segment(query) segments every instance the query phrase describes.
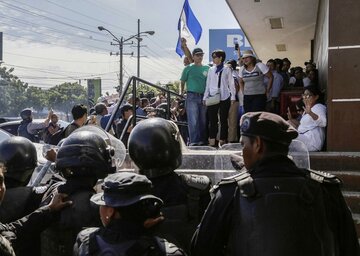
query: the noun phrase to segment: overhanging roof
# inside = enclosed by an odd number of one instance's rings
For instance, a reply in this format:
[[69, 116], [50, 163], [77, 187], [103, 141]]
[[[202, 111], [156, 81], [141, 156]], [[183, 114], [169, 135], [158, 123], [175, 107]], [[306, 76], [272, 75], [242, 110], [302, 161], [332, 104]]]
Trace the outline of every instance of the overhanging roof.
[[[283, 58], [288, 57], [292, 63], [292, 66], [303, 66], [305, 61], [309, 60], [311, 56], [311, 40], [314, 39], [317, 12], [319, 0], [226, 0], [240, 26], [244, 32], [257, 55], [264, 62], [271, 58]], [[282, 18], [283, 29], [271, 29], [269, 18]], [[276, 45], [285, 43], [286, 51], [278, 51]]]

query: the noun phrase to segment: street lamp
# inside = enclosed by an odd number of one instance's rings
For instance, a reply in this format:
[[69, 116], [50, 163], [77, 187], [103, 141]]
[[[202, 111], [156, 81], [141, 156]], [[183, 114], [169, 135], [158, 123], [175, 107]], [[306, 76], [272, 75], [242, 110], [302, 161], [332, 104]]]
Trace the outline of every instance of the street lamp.
[[140, 43], [142, 39], [140, 36], [141, 33], [146, 33], [150, 35], [154, 35], [155, 33], [155, 31], [150, 31], [140, 32], [140, 19], [138, 19], [138, 26], [137, 43], [137, 77], [140, 77]]
[[140, 48], [140, 44], [139, 42], [143, 39], [139, 36], [145, 34], [154, 35], [155, 31], [149, 31], [139, 32], [135, 35], [130, 36], [130, 37], [125, 39], [122, 37], [119, 38], [115, 36], [112, 32], [102, 26], [98, 26], [98, 30], [103, 31], [107, 31], [113, 38], [113, 40], [117, 43], [113, 44], [111, 41], [111, 45], [117, 45], [119, 46], [120, 64], [119, 84], [118, 94], [119, 92], [120, 96], [122, 92], [123, 80], [123, 47], [125, 43], [132, 39], [137, 39], [138, 41], [137, 49], [138, 54], [137, 59], [138, 57], [138, 70], [137, 74], [139, 77], [139, 64]]

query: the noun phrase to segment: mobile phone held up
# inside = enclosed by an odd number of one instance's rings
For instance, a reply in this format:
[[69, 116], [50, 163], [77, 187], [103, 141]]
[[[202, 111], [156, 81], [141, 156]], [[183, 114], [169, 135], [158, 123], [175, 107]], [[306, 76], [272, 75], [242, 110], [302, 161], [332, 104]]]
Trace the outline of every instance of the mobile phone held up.
[[236, 38], [234, 38], [234, 41], [235, 51], [238, 51], [239, 50], [239, 46], [238, 39]]

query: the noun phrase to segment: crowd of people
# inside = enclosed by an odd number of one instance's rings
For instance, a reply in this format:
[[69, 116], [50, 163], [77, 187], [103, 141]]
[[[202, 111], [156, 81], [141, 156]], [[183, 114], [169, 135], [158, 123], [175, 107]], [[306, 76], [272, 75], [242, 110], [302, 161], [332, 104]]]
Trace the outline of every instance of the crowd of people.
[[[280, 116], [269, 112], [247, 112], [240, 118], [240, 142], [243, 147], [243, 162], [246, 168], [234, 176], [226, 178], [217, 184], [211, 184], [211, 180], [205, 175], [184, 174], [175, 172], [182, 162], [182, 142], [179, 129], [174, 122], [159, 117], [149, 118], [138, 123], [132, 130], [128, 138], [128, 153], [138, 170], [119, 169], [114, 158], [119, 150], [111, 140], [100, 135], [105, 132], [98, 126], [87, 126], [73, 130], [56, 148], [49, 150], [46, 155], [53, 171], [50, 177], [36, 185], [26, 186], [38, 162], [34, 144], [25, 137], [12, 137], [0, 143], [0, 200], [7, 203], [0, 205], [0, 255], [62, 255], [190, 255], [194, 256], [245, 255], [293, 255], [298, 256], [359, 255], [360, 249], [352, 217], [340, 190], [340, 180], [331, 174], [298, 168], [287, 155], [291, 141], [299, 136], [297, 130]], [[73, 108], [82, 109], [81, 105]]]
[[[113, 110], [119, 108], [110, 126], [109, 132], [123, 141], [126, 147], [133, 127], [130, 120], [134, 110], [137, 117], [161, 117], [186, 124], [180, 126], [181, 134], [187, 146], [205, 146], [220, 147], [227, 143], [238, 143], [240, 136], [239, 122], [241, 115], [248, 112], [265, 111], [281, 115], [298, 130], [299, 135], [296, 139], [302, 141], [309, 151], [321, 151], [325, 147], [327, 116], [323, 93], [320, 89], [318, 79], [318, 72], [314, 63], [305, 61], [305, 73], [302, 67], [291, 67], [290, 59], [269, 59], [265, 64], [258, 60], [251, 50], [246, 50], [241, 53], [238, 48], [238, 60], [231, 59], [227, 61], [225, 52], [221, 50], [216, 50], [211, 53], [212, 61], [211, 65], [203, 64], [204, 51], [197, 47], [191, 53], [186, 44], [186, 40], [182, 38], [182, 47], [186, 55], [184, 62], [185, 66], [180, 78], [180, 97], [168, 99], [165, 94], [161, 92], [156, 95], [129, 95], [128, 99], [118, 107], [118, 103], [109, 103], [106, 97], [100, 97], [96, 105], [87, 112], [84, 106], [72, 110], [74, 120], [61, 138], [67, 137], [72, 131], [86, 123], [95, 124], [105, 129], [110, 119]], [[44, 142], [53, 144], [57, 144], [58, 140], [51, 142], [53, 135], [60, 132], [60, 128], [57, 124], [57, 115], [51, 111], [45, 121], [39, 124], [32, 122], [31, 110], [25, 108], [20, 115], [23, 121], [19, 128], [18, 134], [35, 141], [34, 133], [38, 129], [45, 129]], [[301, 106], [295, 102], [284, 102], [290, 105], [284, 107], [280, 93], [287, 90], [296, 90], [301, 98]], [[301, 107], [296, 111], [296, 105]], [[168, 103], [170, 107], [168, 113]]]
[[[360, 251], [352, 216], [340, 190], [340, 179], [330, 174], [299, 168], [287, 156], [292, 139], [301, 140], [311, 152], [321, 150], [325, 139], [326, 109], [320, 88], [311, 82], [306, 86], [302, 85], [302, 98], [287, 110], [288, 121], [279, 116], [279, 96], [286, 80], [279, 71], [278, 59], [268, 61], [266, 65], [256, 61], [252, 51], [245, 51], [242, 56], [243, 65], [238, 71], [236, 60], [226, 61], [226, 54], [220, 50], [212, 52], [213, 66], [202, 65], [203, 51], [196, 47], [182, 75], [181, 92], [184, 98], [172, 98], [169, 117], [167, 111], [167, 98], [161, 93], [149, 99], [131, 96], [120, 106], [109, 104], [102, 96], [92, 110], [81, 104], [74, 105], [71, 112], [74, 120], [66, 127], [60, 129], [57, 116], [51, 109], [43, 123], [33, 123], [31, 110], [25, 108], [20, 114], [23, 120], [19, 128], [19, 136], [0, 142], [0, 255], [163, 255], [312, 255], [359, 255]], [[231, 157], [232, 164], [241, 172], [214, 185], [207, 176], [174, 172], [182, 163], [182, 138], [190, 145], [221, 146], [226, 143], [239, 141], [243, 147], [243, 158]], [[58, 145], [58, 149], [51, 149], [45, 154], [51, 164], [42, 166], [52, 170], [46, 177], [37, 172], [37, 182], [29, 183], [37, 166], [37, 152], [32, 142], [39, 141], [33, 136], [36, 129], [44, 129], [44, 141]], [[111, 141], [100, 135], [108, 125], [108, 132], [123, 142], [138, 171], [117, 168], [115, 156], [121, 148], [115, 148]], [[166, 119], [177, 121], [187, 120], [189, 124], [187, 132], [173, 122]], [[131, 120], [135, 110], [138, 117], [152, 117], [139, 121], [133, 128]], [[288, 87], [297, 86], [298, 80], [289, 74]], [[290, 67], [290, 60], [284, 60], [285, 66]]]
[[109, 128], [109, 133], [122, 140], [122, 141], [127, 148], [128, 138], [133, 127], [131, 122], [127, 123], [134, 114], [133, 110], [135, 105], [136, 116], [142, 118], [157, 117], [161, 117], [185, 123], [180, 129], [185, 142], [188, 136], [186, 125], [187, 118], [185, 110], [185, 102], [181, 97], [177, 97], [171, 100], [169, 118], [167, 115], [167, 100], [163, 93], [158, 93], [158, 95], [149, 98], [147, 97], [140, 98], [134, 97], [130, 94], [125, 102], [118, 107], [119, 102], [110, 102], [104, 97], [99, 97], [96, 104], [90, 110], [85, 104], [78, 104], [74, 105], [71, 111], [73, 121], [67, 127], [60, 127], [58, 123], [59, 118], [57, 114], [50, 110], [45, 120], [41, 122], [33, 121], [33, 111], [29, 108], [22, 110], [20, 114], [22, 120], [18, 128], [17, 135], [27, 138], [33, 142], [41, 142], [56, 145], [63, 139], [69, 136], [72, 132], [78, 128], [88, 124], [94, 124], [105, 130], [113, 112], [117, 112]]
[[[227, 60], [225, 52], [221, 50], [216, 50], [211, 53], [212, 61], [211, 65], [203, 64], [204, 52], [199, 48], [195, 48], [191, 53], [186, 44], [186, 40], [182, 38], [182, 48], [186, 55], [184, 62], [185, 67], [180, 78], [181, 82], [180, 93], [186, 97], [186, 110], [189, 136], [188, 145], [195, 146], [207, 145], [217, 147], [227, 143], [238, 142], [240, 135], [239, 121], [242, 114], [248, 112], [265, 111], [281, 115], [288, 120], [290, 124], [294, 124], [294, 119], [298, 119], [301, 125], [295, 125], [299, 132], [297, 139], [303, 142], [309, 151], [319, 151], [324, 148], [325, 136], [325, 131], [327, 120], [323, 94], [319, 87], [318, 72], [314, 63], [305, 61], [305, 73], [302, 67], [292, 67], [289, 58], [279, 59], [269, 59], [265, 64], [258, 60], [251, 50], [246, 50], [241, 53], [238, 48], [238, 61], [233, 59]], [[280, 93], [287, 90], [298, 91], [305, 106], [301, 106], [301, 112], [292, 111], [295, 107], [295, 102], [288, 103], [288, 114], [281, 105], [287, 104], [281, 101]]]

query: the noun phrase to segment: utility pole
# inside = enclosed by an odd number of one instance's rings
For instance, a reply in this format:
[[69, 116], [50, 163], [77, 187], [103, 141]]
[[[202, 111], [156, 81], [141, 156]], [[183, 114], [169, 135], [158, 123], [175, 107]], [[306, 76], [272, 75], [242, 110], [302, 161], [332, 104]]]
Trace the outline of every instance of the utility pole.
[[[119, 87], [118, 92], [120, 96], [122, 92], [123, 80], [123, 55], [124, 55], [123, 51], [123, 47], [124, 45], [133, 44], [133, 42], [129, 43], [125, 43], [128, 41], [135, 38], [138, 42], [137, 47], [137, 54], [138, 52], [137, 59], [137, 75], [139, 78], [140, 74], [140, 42], [142, 39], [139, 35], [146, 34], [152, 35], [156, 32], [152, 31], [148, 31], [140, 32], [140, 19], [138, 19], [138, 33], [129, 37], [130, 38], [124, 39], [122, 35], [120, 39], [115, 36], [111, 31], [107, 29], [102, 26], [98, 26], [98, 29], [101, 31], [105, 30], [106, 31], [113, 37], [113, 39], [116, 43], [111, 42], [111, 45], [115, 45], [119, 46], [119, 51], [120, 59], [119, 63], [120, 67], [119, 78]], [[133, 55], [133, 53], [129, 54], [124, 54], [127, 55]], [[110, 51], [110, 55], [113, 55], [112, 51], [111, 53]]]
[[138, 27], [137, 42], [137, 77], [140, 77], [140, 40], [141, 42], [140, 33], [140, 19], [138, 19]]
[[119, 91], [119, 95], [121, 95], [123, 83], [123, 37], [121, 37], [119, 45], [120, 62], [120, 66], [119, 83], [120, 87]]
[[[115, 43], [111, 42], [111, 45], [114, 45], [119, 46], [119, 51], [118, 53], [114, 53], [110, 52], [110, 55], [119, 55], [119, 86], [117, 92], [118, 90], [118, 92], [120, 96], [122, 92], [123, 80], [123, 55], [133, 55], [133, 53], [123, 53], [124, 40], [123, 36], [122, 38], [121, 36], [119, 41], [115, 40], [118, 43]], [[128, 43], [124, 45], [131, 44], [133, 43]]]

